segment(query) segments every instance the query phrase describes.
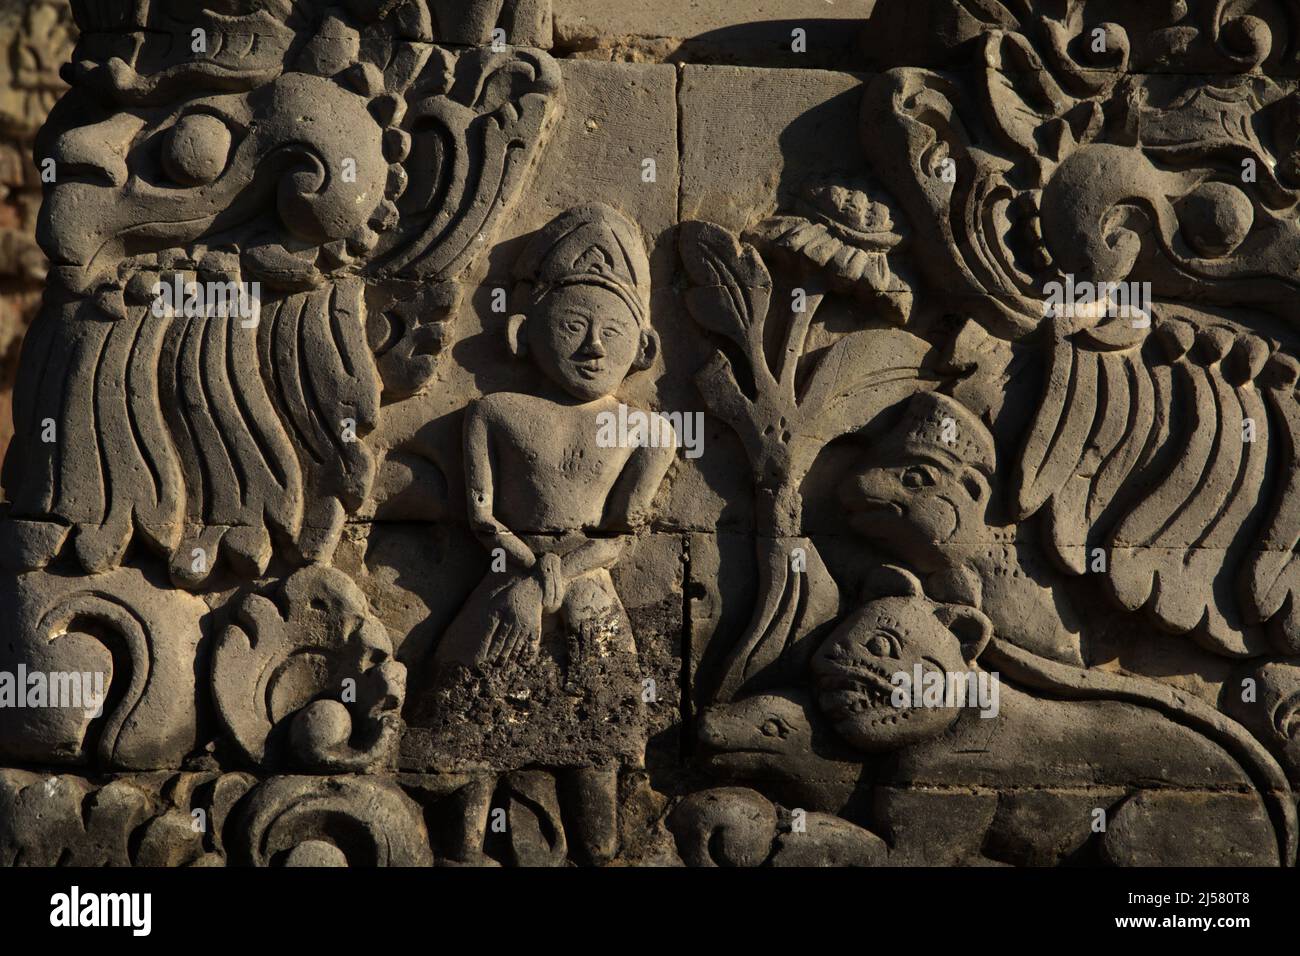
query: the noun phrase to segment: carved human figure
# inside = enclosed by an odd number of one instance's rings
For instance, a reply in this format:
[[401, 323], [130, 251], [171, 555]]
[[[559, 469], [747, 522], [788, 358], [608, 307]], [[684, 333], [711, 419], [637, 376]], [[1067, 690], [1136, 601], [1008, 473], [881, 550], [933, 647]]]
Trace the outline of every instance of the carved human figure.
[[494, 558], [493, 566], [446, 632], [434, 656], [438, 663], [489, 666], [534, 660], [541, 646], [544, 620], [559, 619], [585, 654], [636, 653], [630, 625], [609, 573], [624, 548], [619, 533], [645, 526], [653, 499], [672, 460], [677, 438], [664, 420], [658, 445], [602, 441], [599, 426], [603, 413], [618, 415], [620, 402], [614, 393], [631, 370], [648, 368], [657, 353], [658, 337], [649, 324], [649, 265], [636, 226], [607, 205], [585, 205], [563, 213], [537, 234], [516, 268], [525, 310], [509, 319], [508, 336], [513, 353], [530, 357], [546, 377], [539, 395], [500, 391], [472, 403], [466, 415], [464, 442], [469, 513], [474, 530]]
[[628, 698], [627, 675], [635, 668], [636, 652], [630, 621], [609, 574], [624, 550], [625, 534], [646, 525], [652, 501], [675, 454], [676, 434], [661, 418], [657, 442], [642, 442], [632, 433], [610, 442], [609, 418], [649, 423], [648, 412], [621, 408], [615, 392], [631, 370], [648, 368], [657, 353], [658, 337], [649, 324], [649, 264], [636, 226], [608, 205], [586, 205], [564, 212], [536, 235], [515, 267], [521, 311], [507, 323], [511, 352], [531, 359], [544, 375], [538, 393], [504, 392], [489, 394], [468, 407], [464, 430], [466, 483], [471, 525], [494, 559], [488, 572], [441, 639], [434, 656], [438, 676], [454, 682], [469, 668], [527, 684], [539, 724], [560, 716], [554, 699], [541, 690], [553, 665], [562, 671], [567, 687], [585, 686], [593, 696], [584, 706], [585, 721], [632, 739], [624, 746], [601, 740], [591, 750], [545, 755], [530, 751], [501, 758], [504, 763], [557, 761], [574, 826], [568, 841], [587, 862], [605, 862], [618, 851], [618, 772], [624, 761], [640, 762], [645, 745], [637, 720], [610, 701]]

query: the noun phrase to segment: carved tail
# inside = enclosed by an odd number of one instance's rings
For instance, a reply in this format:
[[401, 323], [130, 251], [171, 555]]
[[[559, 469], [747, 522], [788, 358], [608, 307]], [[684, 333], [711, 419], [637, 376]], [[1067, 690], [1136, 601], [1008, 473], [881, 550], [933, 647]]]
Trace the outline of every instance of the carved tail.
[[1200, 700], [1170, 685], [1137, 677], [1090, 669], [1082, 669], [1040, 658], [994, 636], [981, 656], [981, 663], [997, 669], [1016, 682], [1063, 699], [1078, 700], [1103, 699], [1124, 701], [1151, 707], [1172, 720], [1211, 739], [1238, 760], [1264, 799], [1277, 832], [1282, 866], [1295, 866], [1297, 849], [1297, 815], [1289, 782], [1283, 770], [1268, 751], [1241, 725]]

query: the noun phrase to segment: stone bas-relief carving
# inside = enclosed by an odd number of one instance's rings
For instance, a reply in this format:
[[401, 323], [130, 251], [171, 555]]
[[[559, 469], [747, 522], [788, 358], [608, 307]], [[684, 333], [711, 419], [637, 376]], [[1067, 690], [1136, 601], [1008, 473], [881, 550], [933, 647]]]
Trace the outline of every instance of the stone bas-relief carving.
[[[51, 110], [31, 158], [52, 163], [35, 232], [49, 269], [19, 365], [0, 545], [0, 861], [10, 865], [257, 866], [670, 866], [1296, 865], [1300, 761], [1296, 450], [1300, 342], [1290, 322], [1297, 261], [1297, 38], [1281, 4], [879, 2], [861, 12], [859, 54], [764, 54], [740, 8], [696, 43], [680, 10], [667, 34], [629, 36], [637, 18], [612, 13], [605, 39], [585, 0], [73, 5], [26, 3], [13, 83], [25, 117]], [[33, 35], [72, 37], [82, 38], [53, 66]], [[726, 101], [738, 115], [696, 116]]]
[[[617, 691], [618, 672], [639, 697], [633, 630], [610, 574], [624, 547], [620, 535], [646, 526], [652, 501], [673, 458], [677, 437], [665, 419], [663, 445], [642, 447], [611, 445], [601, 440], [601, 418], [617, 418], [620, 404], [614, 394], [630, 370], [648, 368], [659, 347], [649, 316], [649, 265], [635, 226], [610, 207], [590, 206], [567, 211], [538, 233], [518, 264], [522, 313], [511, 316], [506, 330], [513, 353], [534, 360], [547, 381], [545, 394], [495, 393], [470, 404], [464, 419], [464, 451], [470, 523], [497, 565], [490, 569], [441, 638], [433, 659], [440, 683], [451, 688], [487, 675], [501, 675], [556, 663], [567, 696], [584, 683], [595, 693]], [[555, 704], [540, 698], [529, 710], [530, 732], [546, 723]], [[579, 722], [623, 733], [628, 715], [605, 721], [596, 709]], [[453, 689], [441, 709], [464, 705]], [[605, 530], [613, 536], [595, 537], [590, 532]]]

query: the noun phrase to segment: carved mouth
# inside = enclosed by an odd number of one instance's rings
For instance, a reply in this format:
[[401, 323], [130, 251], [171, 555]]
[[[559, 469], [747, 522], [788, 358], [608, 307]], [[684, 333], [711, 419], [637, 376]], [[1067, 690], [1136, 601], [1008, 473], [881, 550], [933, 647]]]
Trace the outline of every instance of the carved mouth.
[[575, 366], [580, 376], [589, 381], [594, 379], [603, 374], [605, 367], [603, 362], [599, 361], [588, 361], [590, 362], [579, 363]]
[[860, 510], [876, 512], [888, 512], [899, 518], [906, 517], [907, 508], [899, 502], [887, 499], [872, 497], [859, 499]]
[[[57, 232], [43, 248], [52, 265], [59, 268], [74, 293], [84, 293], [100, 282], [128, 274], [132, 270], [156, 261], [155, 257], [168, 254], [179, 256], [207, 250], [207, 245], [197, 238], [212, 224], [215, 216], [210, 214], [172, 219], [165, 215], [144, 216], [142, 221], [133, 221], [135, 216], [126, 216], [91, 249], [88, 234], [78, 232], [70, 235]], [[68, 172], [60, 165], [60, 181], [52, 187], [41, 215], [42, 224], [48, 229], [50, 216], [66, 210], [77, 210], [88, 192], [97, 195], [113, 192], [126, 202], [125, 188], [104, 179], [108, 175], [92, 164], [74, 163]], [[180, 204], [173, 204], [170, 209], [182, 212]]]
[[869, 681], [892, 690], [892, 676], [898, 671], [896, 666], [892, 669], [880, 663], [880, 658], [863, 653], [859, 653], [851, 646], [836, 642], [825, 654], [825, 663], [831, 665], [830, 671], [821, 674], [823, 681], [834, 681], [844, 679], [861, 682]]
[[706, 767], [716, 770], [734, 769], [738, 763], [743, 765], [747, 758], [767, 758], [779, 752], [775, 749], [766, 749], [759, 747], [750, 747], [742, 748], [730, 746], [725, 739], [713, 739], [702, 733], [698, 739], [699, 755]]
[[[894, 704], [894, 695], [898, 689], [893, 680], [895, 674], [904, 669], [896, 660], [887, 665], [875, 656], [857, 652], [856, 648], [837, 645], [828, 650], [817, 678], [819, 707], [833, 724], [851, 719], [860, 726], [865, 721], [867, 727], [884, 727], [909, 720], [916, 708], [911, 704], [901, 707]], [[922, 659], [941, 675], [945, 671], [937, 662], [928, 657]]]
[[736, 748], [726, 749], [714, 746], [706, 746], [701, 748], [701, 755], [706, 766], [716, 768], [725, 768], [738, 762], [736, 758], [755, 757], [771, 757], [779, 751], [759, 748]]
[[818, 698], [818, 702], [823, 712], [833, 724], [852, 719], [860, 723], [864, 715], [871, 715], [867, 723], [871, 727], [892, 725], [910, 719], [913, 707], [897, 707], [892, 704], [893, 686], [887, 692], [876, 686], [847, 678], [821, 681]]
[[892, 701], [895, 688], [891, 680], [891, 671], [875, 661], [855, 654], [845, 648], [835, 648], [828, 654], [827, 661], [834, 664], [834, 672], [821, 674], [818, 681], [819, 703], [824, 713], [834, 722], [861, 716], [868, 711], [885, 710], [889, 712], [872, 721], [873, 725], [891, 717], [893, 722], [910, 710], [894, 707]]
[[50, 267], [66, 290], [76, 297], [93, 300], [100, 309], [114, 318], [124, 318], [130, 306], [149, 306], [157, 300], [159, 283], [172, 289], [178, 278], [184, 290], [191, 283], [244, 283], [247, 277], [240, 259], [232, 253], [197, 244], [190, 246], [173, 246], [157, 251], [140, 253], [123, 258], [110, 270], [98, 269], [95, 264], [57, 264]]
[[[237, 278], [226, 260], [217, 268], [213, 268], [214, 260], [202, 261], [209, 251], [201, 244], [190, 246], [179, 245], [125, 256], [108, 267], [101, 265], [102, 254], [112, 242], [131, 235], [136, 230], [126, 229], [112, 240], [107, 240], [83, 263], [67, 257], [51, 258], [51, 269], [56, 272], [65, 289], [75, 296], [96, 297], [115, 289], [126, 290], [133, 278], [145, 274], [160, 278], [177, 274], [194, 277], [201, 272], [211, 273], [211, 278], [225, 281]], [[147, 281], [141, 288], [132, 290], [137, 303], [150, 301], [150, 296], [141, 294], [141, 289], [147, 293], [152, 283]]]

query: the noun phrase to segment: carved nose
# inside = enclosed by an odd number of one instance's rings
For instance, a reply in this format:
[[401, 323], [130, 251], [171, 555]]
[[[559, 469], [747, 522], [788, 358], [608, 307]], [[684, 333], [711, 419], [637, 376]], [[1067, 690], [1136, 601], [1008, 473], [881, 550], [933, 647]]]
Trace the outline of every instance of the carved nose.
[[886, 475], [876, 469], [871, 469], [846, 479], [840, 487], [841, 503], [851, 510], [871, 509], [873, 503], [892, 500], [897, 496], [898, 490], [897, 484], [888, 480]]
[[605, 357], [605, 351], [599, 335], [594, 326], [589, 332], [586, 340], [584, 344], [584, 352], [589, 355], [597, 357]]
[[55, 164], [55, 183], [68, 179], [90, 179], [109, 186], [119, 187], [125, 184], [129, 175], [126, 162], [126, 156], [135, 137], [145, 123], [138, 117], [123, 113], [98, 123], [67, 130], [56, 139], [53, 149]]
[[724, 749], [726, 742], [726, 736], [718, 726], [716, 720], [710, 719], [710, 715], [706, 713], [697, 726], [697, 738], [704, 746], [715, 749]]

